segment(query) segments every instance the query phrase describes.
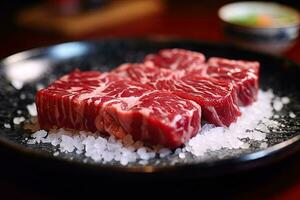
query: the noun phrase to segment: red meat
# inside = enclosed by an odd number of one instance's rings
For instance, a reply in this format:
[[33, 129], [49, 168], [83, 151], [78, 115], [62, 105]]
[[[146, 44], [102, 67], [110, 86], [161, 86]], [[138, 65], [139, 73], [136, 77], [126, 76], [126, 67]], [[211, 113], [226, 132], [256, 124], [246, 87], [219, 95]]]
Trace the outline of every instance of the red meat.
[[230, 81], [232, 82], [237, 91], [238, 101], [238, 105], [246, 106], [252, 104], [255, 100], [256, 102], [259, 86], [259, 67], [260, 67], [258, 62], [245, 61], [239, 60], [231, 60], [223, 58], [219, 58], [213, 57], [208, 60], [208, 64], [207, 75], [216, 79]]
[[187, 76], [182, 70], [172, 71], [168, 69], [162, 69], [147, 63], [145, 64], [128, 64], [120, 66], [121, 67], [114, 71], [121, 74], [121, 76], [129, 77], [131, 80], [146, 84], [158, 90], [168, 91], [173, 94], [175, 94], [183, 98], [195, 101], [202, 107], [203, 113], [203, 118], [210, 123], [220, 126], [229, 126], [233, 121], [234, 123], [241, 114], [237, 105], [236, 93], [231, 82], [213, 79], [214, 78], [204, 77], [197, 73], [189, 73]]
[[199, 131], [201, 122], [201, 107], [192, 101], [181, 98], [164, 91], [153, 90], [150, 86], [120, 78], [113, 74], [101, 73], [93, 71], [89, 72], [85, 72], [75, 71], [59, 79], [46, 88], [38, 92], [36, 96], [36, 102], [39, 122], [42, 129], [48, 130], [55, 127], [60, 128], [60, 127], [78, 130], [82, 130], [105, 133], [113, 135], [119, 139], [130, 133], [135, 140], [140, 140], [154, 144], [160, 144], [172, 148], [180, 146]]
[[184, 70], [187, 72], [189, 72], [197, 70], [199, 74], [205, 75], [206, 71], [206, 65], [204, 64], [205, 60], [205, 56], [201, 53], [187, 50], [183, 49], [163, 49], [158, 52], [158, 54], [153, 54], [147, 55], [145, 59], [144, 60], [145, 63], [152, 63], [156, 66], [160, 68], [164, 68], [169, 69], [173, 71], [178, 70]]

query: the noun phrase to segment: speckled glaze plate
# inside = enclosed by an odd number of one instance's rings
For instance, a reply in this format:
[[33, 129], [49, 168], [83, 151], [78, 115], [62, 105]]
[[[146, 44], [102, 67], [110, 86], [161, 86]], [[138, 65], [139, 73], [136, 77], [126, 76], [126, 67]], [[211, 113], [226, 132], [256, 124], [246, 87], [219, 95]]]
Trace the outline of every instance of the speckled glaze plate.
[[[300, 106], [299, 102], [300, 98], [300, 65], [285, 59], [268, 55], [248, 51], [224, 44], [182, 40], [117, 39], [66, 43], [27, 51], [16, 54], [2, 60], [0, 70], [0, 144], [24, 157], [35, 158], [37, 162], [42, 159], [54, 163], [60, 162], [64, 165], [78, 166], [84, 169], [92, 169], [102, 172], [141, 173], [145, 172], [160, 173], [186, 172], [193, 176], [198, 175], [210, 175], [210, 174], [231, 172], [259, 167], [281, 159], [300, 150]], [[107, 71], [125, 62], [132, 62], [141, 61], [146, 54], [158, 51], [163, 48], [176, 48], [174, 47], [188, 49], [203, 52], [207, 57], [214, 56], [219, 56], [236, 59], [257, 60], [261, 62], [261, 69], [260, 84], [262, 89], [272, 89], [276, 95], [289, 97], [292, 101], [277, 114], [284, 116], [278, 119], [285, 127], [267, 134], [268, 148], [262, 149], [259, 144], [253, 143], [248, 150], [223, 150], [209, 153], [205, 156], [199, 157], [188, 156], [184, 159], [180, 159], [176, 156], [171, 156], [157, 162], [158, 158], [151, 160], [145, 167], [137, 163], [132, 163], [127, 166], [123, 166], [116, 162], [106, 163], [96, 163], [91, 160], [86, 160], [83, 156], [70, 153], [62, 153], [57, 156], [52, 156], [57, 148], [47, 144], [29, 145], [23, 140], [30, 135], [21, 125], [14, 125], [13, 118], [22, 116], [29, 120], [30, 116], [26, 106], [34, 102], [34, 97], [40, 84], [47, 85], [54, 80], [76, 68], [84, 70], [94, 70]], [[12, 83], [18, 86], [21, 82], [25, 84], [19, 90], [14, 87]], [[293, 119], [288, 116], [291, 110], [297, 115]], [[3, 124], [10, 124], [12, 128], [5, 128]]]

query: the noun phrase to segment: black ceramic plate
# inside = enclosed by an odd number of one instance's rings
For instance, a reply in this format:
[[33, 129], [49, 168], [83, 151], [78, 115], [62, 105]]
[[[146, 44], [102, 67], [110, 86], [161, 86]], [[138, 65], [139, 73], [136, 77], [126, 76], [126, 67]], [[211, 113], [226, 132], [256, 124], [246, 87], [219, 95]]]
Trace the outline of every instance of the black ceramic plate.
[[[96, 41], [67, 43], [23, 52], [11, 56], [3, 60], [0, 69], [0, 143], [24, 156], [33, 156], [39, 159], [46, 158], [52, 162], [62, 162], [66, 164], [108, 171], [131, 172], [160, 172], [181, 170], [199, 172], [206, 175], [208, 171], [226, 172], [226, 170], [250, 168], [260, 166], [287, 156], [300, 148], [300, 106], [299, 102], [300, 98], [300, 66], [288, 60], [268, 55], [252, 52], [226, 45], [202, 42], [178, 40], [174, 41], [140, 40], [115, 40]], [[163, 160], [156, 165], [154, 159], [146, 166], [142, 166], [137, 163], [133, 163], [127, 166], [122, 166], [118, 163], [95, 163], [89, 160], [86, 164], [83, 157], [75, 154], [61, 154], [56, 157], [52, 155], [56, 148], [48, 144], [28, 145], [23, 141], [29, 135], [21, 126], [13, 124], [13, 117], [23, 116], [27, 119], [31, 118], [25, 106], [34, 102], [34, 97], [39, 84], [47, 85], [52, 81], [76, 68], [84, 70], [94, 70], [107, 71], [124, 62], [134, 62], [141, 61], [146, 54], [157, 51], [163, 48], [176, 48], [174, 47], [188, 49], [203, 52], [207, 57], [214, 56], [219, 56], [236, 59], [257, 60], [261, 62], [261, 71], [260, 84], [263, 89], [273, 89], [274, 93], [280, 96], [289, 96], [292, 102], [279, 113], [285, 117], [278, 119], [286, 127], [278, 131], [267, 134], [269, 148], [265, 149], [260, 149], [259, 145], [252, 144], [249, 150], [224, 150], [212, 153], [200, 158], [194, 158], [189, 156], [185, 159], [181, 160], [174, 156]], [[19, 90], [12, 86], [12, 81], [17, 84], [16, 80], [24, 82], [24, 86]], [[287, 116], [291, 110], [298, 116], [292, 119]], [[12, 128], [3, 128], [8, 122]], [[174, 165], [174, 161], [179, 161]]]

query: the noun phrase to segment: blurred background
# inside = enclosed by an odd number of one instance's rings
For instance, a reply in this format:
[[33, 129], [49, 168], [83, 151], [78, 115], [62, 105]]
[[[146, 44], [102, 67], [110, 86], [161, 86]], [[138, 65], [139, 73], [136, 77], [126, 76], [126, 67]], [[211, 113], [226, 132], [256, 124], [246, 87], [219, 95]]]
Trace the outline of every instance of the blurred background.
[[[45, 46], [57, 43], [76, 40], [95, 39], [111, 37], [135, 37], [186, 38], [213, 41], [225, 41], [229, 42], [224, 35], [222, 29], [222, 24], [218, 16], [218, 10], [221, 6], [234, 1], [222, 0], [199, 1], [195, 0], [85, 0], [27, 0], [23, 1], [15, 0], [0, 0], [0, 25], [1, 23], [0, 40], [1, 44], [0, 51], [0, 57], [3, 58], [13, 53], [32, 48], [41, 46]], [[300, 50], [299, 40], [295, 41], [284, 52], [280, 52], [285, 56], [296, 61], [300, 62], [300, 58], [297, 54]], [[296, 0], [287, 1], [281, 0], [276, 2], [282, 3], [290, 6], [296, 9], [300, 9], [300, 3]]]

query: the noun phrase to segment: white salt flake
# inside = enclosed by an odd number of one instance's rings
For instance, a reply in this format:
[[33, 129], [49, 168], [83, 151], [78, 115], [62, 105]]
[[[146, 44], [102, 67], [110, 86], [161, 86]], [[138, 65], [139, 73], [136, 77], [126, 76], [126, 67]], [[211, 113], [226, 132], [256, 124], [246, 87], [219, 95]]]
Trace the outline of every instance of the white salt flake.
[[146, 148], [144, 147], [142, 147], [137, 150], [137, 154], [139, 155], [141, 159], [146, 160], [148, 160], [150, 157], [146, 151]]
[[250, 144], [248, 143], [243, 143], [241, 146], [242, 149], [248, 149], [250, 146]]
[[174, 153], [175, 155], [179, 155], [177, 154], [181, 153], [182, 149], [181, 148], [177, 148]]
[[83, 152], [84, 151], [78, 150], [76, 150], [76, 154], [82, 154]]
[[8, 128], [7, 129], [11, 128], [11, 125], [9, 123], [5, 123], [4, 126], [4, 128]]
[[40, 130], [31, 135], [31, 137], [36, 138], [43, 138], [47, 136], [47, 132], [44, 130]]
[[24, 117], [14, 117], [13, 119], [13, 123], [17, 125], [18, 125], [26, 120], [25, 119]]
[[159, 153], [160, 158], [163, 158], [171, 154], [173, 152], [171, 150], [166, 148], [162, 148], [159, 152]]
[[280, 117], [280, 116], [276, 114], [273, 116], [275, 119], [279, 119]]
[[292, 112], [289, 112], [289, 117], [292, 118], [296, 118], [296, 114]]
[[16, 80], [12, 80], [11, 82], [14, 87], [19, 90], [23, 88], [24, 83], [22, 81]]
[[273, 103], [273, 106], [274, 110], [279, 111], [283, 108], [283, 104], [280, 100], [276, 99]]
[[46, 137], [48, 133], [44, 130], [40, 130], [36, 132], [31, 135], [32, 136], [30, 137], [34, 139], [29, 139], [27, 142], [28, 144], [32, 144], [41, 143], [39, 142], [47, 143], [45, 139], [45, 137]]
[[26, 106], [28, 111], [31, 116], [37, 116], [37, 112], [36, 105], [35, 103], [31, 104]]
[[146, 160], [141, 160], [140, 159], [139, 164], [143, 165], [147, 165], [148, 163], [148, 161]]
[[74, 144], [74, 139], [71, 137], [67, 135], [62, 135], [61, 140], [60, 146], [60, 150], [63, 152], [72, 152], [76, 149], [75, 148], [73, 144]]
[[256, 128], [256, 129], [261, 131], [264, 132], [269, 132], [269, 131], [268, 127], [264, 124], [260, 123], [262, 124], [259, 124]]
[[287, 97], [282, 97], [281, 100], [282, 104], [286, 104], [290, 103], [290, 99]]
[[59, 154], [59, 152], [57, 151], [53, 153], [53, 156], [58, 156]]
[[179, 155], [178, 155], [180, 159], [184, 159], [186, 157], [185, 154], [186, 153], [179, 153]]
[[262, 148], [263, 149], [268, 147], [268, 144], [265, 142], [264, 142], [260, 144], [260, 148]]
[[121, 165], [125, 165], [124, 166], [128, 164], [128, 159], [126, 157], [122, 157], [120, 160]]

